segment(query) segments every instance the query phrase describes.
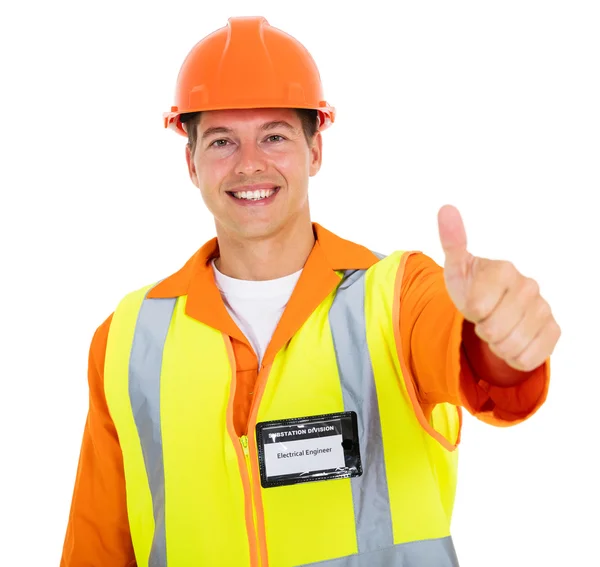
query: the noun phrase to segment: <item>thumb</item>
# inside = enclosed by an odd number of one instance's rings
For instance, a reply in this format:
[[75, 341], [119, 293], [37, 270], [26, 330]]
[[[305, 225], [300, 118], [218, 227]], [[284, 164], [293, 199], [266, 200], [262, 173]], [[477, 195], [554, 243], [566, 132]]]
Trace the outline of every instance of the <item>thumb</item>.
[[458, 276], [465, 276], [469, 262], [471, 256], [467, 250], [467, 241], [465, 228], [459, 210], [450, 205], [445, 205], [438, 211], [438, 226], [441, 245], [445, 255], [445, 269], [448, 276], [454, 278]]

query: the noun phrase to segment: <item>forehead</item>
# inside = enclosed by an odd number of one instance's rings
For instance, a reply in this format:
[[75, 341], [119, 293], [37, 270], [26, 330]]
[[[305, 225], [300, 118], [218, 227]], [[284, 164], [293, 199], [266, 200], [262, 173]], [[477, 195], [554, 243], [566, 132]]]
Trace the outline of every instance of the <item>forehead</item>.
[[291, 125], [300, 127], [301, 123], [300, 119], [296, 112], [292, 109], [235, 109], [227, 110], [203, 111], [200, 118], [199, 127], [199, 132], [209, 128], [220, 127], [224, 127], [232, 130], [246, 128], [257, 128], [268, 122], [283, 121], [287, 122]]

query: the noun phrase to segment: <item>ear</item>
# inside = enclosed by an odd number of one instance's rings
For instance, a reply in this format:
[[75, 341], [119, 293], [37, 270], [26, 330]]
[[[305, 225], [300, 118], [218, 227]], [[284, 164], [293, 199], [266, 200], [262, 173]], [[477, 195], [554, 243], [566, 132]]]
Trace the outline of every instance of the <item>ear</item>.
[[322, 137], [321, 132], [317, 132], [314, 137], [312, 144], [309, 150], [310, 156], [310, 161], [309, 176], [311, 177], [317, 174], [321, 168], [322, 158]]
[[193, 160], [193, 157], [189, 143], [186, 146], [186, 160], [188, 168], [190, 178], [195, 186], [199, 188], [199, 184], [197, 172], [195, 164]]

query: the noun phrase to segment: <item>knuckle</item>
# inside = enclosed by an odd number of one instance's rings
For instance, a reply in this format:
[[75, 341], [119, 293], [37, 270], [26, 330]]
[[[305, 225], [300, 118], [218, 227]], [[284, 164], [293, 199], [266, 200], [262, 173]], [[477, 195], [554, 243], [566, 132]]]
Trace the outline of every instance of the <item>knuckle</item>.
[[520, 359], [516, 361], [524, 372], [530, 372], [534, 370], [538, 365], [532, 363], [526, 358], [528, 357], [523, 357]]
[[490, 345], [497, 345], [501, 346], [502, 341], [502, 337], [498, 331], [497, 326], [493, 325], [484, 325], [481, 332], [481, 338], [486, 341]]
[[516, 355], [520, 354], [524, 352], [528, 344], [527, 340], [524, 340], [523, 336], [519, 333], [514, 336], [509, 346], [509, 350], [511, 355]]
[[542, 300], [538, 308], [538, 315], [540, 319], [544, 320], [548, 319], [553, 316], [552, 315], [552, 311], [550, 306], [548, 302], [544, 300]]
[[497, 342], [497, 337], [495, 336], [493, 328], [489, 325], [482, 324], [479, 327], [478, 333], [477, 331], [478, 336], [487, 342], [493, 344]]
[[494, 344], [488, 344], [489, 348], [492, 352], [494, 354], [498, 357], [504, 360], [508, 359], [507, 358], [502, 350], [498, 345]]
[[540, 290], [539, 285], [537, 281], [533, 278], [525, 277], [522, 285], [524, 294], [528, 297], [534, 297], [540, 294]]
[[467, 310], [474, 316], [476, 320], [481, 320], [485, 318], [488, 312], [485, 301], [479, 298], [470, 298], [467, 302]]
[[529, 349], [519, 354], [516, 358], [515, 356], [515, 361], [522, 367], [524, 371], [529, 371], [534, 370], [540, 364], [536, 362], [537, 358], [535, 355], [535, 353], [529, 352]]
[[520, 329], [515, 329], [499, 346], [505, 355], [512, 358], [525, 351], [528, 344], [528, 341]]
[[505, 361], [511, 359], [510, 353], [507, 350], [504, 346], [499, 346], [495, 345], [492, 351], [496, 356]]
[[512, 262], [508, 261], [501, 261], [498, 267], [500, 274], [504, 277], [508, 278], [512, 276], [517, 272], [516, 268]]
[[475, 334], [481, 339], [485, 341], [489, 341], [489, 337], [488, 333], [484, 324], [476, 324], [474, 328]]
[[488, 320], [490, 321], [485, 321], [479, 325], [480, 329], [479, 336], [483, 339], [492, 344], [497, 344], [501, 338], [500, 334], [498, 330], [498, 326], [494, 320]]
[[556, 344], [560, 338], [562, 334], [562, 330], [558, 323], [554, 320], [553, 319], [551, 326], [551, 333], [554, 338], [554, 343]]

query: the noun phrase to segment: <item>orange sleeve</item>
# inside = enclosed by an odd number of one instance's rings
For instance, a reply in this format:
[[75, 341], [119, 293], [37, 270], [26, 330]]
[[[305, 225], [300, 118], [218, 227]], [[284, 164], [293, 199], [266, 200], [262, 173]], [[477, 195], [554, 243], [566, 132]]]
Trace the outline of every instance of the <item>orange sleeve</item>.
[[400, 334], [404, 359], [410, 372], [419, 401], [426, 415], [434, 404], [446, 402], [463, 407], [477, 418], [487, 423], [499, 426], [513, 425], [531, 417], [546, 400], [549, 382], [549, 360], [537, 369], [521, 383], [510, 387], [499, 387], [490, 385], [485, 376], [478, 376], [466, 355], [465, 345], [472, 340], [474, 335], [465, 331], [468, 324], [455, 307], [447, 293], [442, 268], [427, 256], [421, 253], [413, 253], [406, 259], [400, 290]]
[[104, 393], [104, 361], [109, 327], [112, 319], [112, 314], [97, 330], [92, 340], [89, 355], [88, 377], [89, 387], [89, 408], [83, 434], [83, 438], [60, 567], [106, 566], [117, 567], [134, 567], [136, 563], [128, 524], [122, 456], [115, 427], [109, 414]]

